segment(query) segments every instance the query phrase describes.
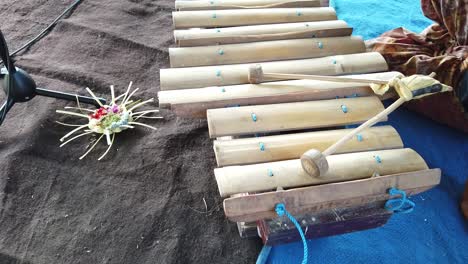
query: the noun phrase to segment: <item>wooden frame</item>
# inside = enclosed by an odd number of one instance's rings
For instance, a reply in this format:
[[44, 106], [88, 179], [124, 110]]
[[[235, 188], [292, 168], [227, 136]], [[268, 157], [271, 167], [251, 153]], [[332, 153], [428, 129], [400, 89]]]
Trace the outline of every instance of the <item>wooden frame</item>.
[[306, 212], [313, 212], [336, 207], [345, 207], [377, 201], [387, 200], [391, 197], [387, 192], [389, 188], [394, 187], [406, 191], [408, 196], [416, 194], [427, 190], [439, 184], [440, 183], [441, 173], [440, 169], [430, 169], [377, 177], [374, 178], [327, 184], [281, 191], [263, 193], [225, 199], [223, 203], [226, 217], [231, 221], [240, 222], [249, 222], [264, 219], [270, 219], [278, 216], [274, 210], [276, 203], [285, 203], [287, 210], [293, 214], [298, 214]]

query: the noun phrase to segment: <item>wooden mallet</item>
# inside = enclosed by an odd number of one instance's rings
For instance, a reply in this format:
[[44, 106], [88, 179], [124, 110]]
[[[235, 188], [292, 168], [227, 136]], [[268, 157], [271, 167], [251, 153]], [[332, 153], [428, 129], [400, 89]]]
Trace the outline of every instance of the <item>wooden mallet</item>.
[[380, 121], [384, 117], [388, 115], [405, 102], [414, 99], [441, 92], [451, 91], [452, 87], [442, 84], [438, 80], [433, 79], [434, 73], [429, 76], [421, 75], [413, 75], [408, 77], [398, 78], [394, 79], [387, 83], [388, 86], [392, 86], [396, 90], [400, 97], [398, 100], [393, 103], [387, 108], [375, 116], [351, 131], [331, 146], [321, 153], [319, 150], [313, 149], [309, 150], [301, 156], [301, 163], [303, 168], [310, 176], [315, 177], [324, 176], [328, 170], [328, 164], [326, 156], [333, 154], [339, 148], [349, 140], [365, 129], [370, 127]]

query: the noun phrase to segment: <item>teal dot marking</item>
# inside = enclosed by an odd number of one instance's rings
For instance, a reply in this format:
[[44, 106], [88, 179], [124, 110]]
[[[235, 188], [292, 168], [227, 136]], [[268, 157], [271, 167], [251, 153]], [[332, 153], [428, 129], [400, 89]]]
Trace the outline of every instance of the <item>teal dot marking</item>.
[[381, 158], [377, 155], [378, 156], [374, 156], [376, 163], [381, 164], [379, 163], [383, 163], [382, 162]]
[[268, 169], [268, 176], [272, 177], [273, 175], [274, 177], [273, 171], [270, 169]]
[[341, 110], [342, 108], [343, 113], [347, 113], [348, 111], [347, 106], [345, 105], [341, 105]]
[[218, 52], [219, 55], [224, 55], [224, 52], [221, 48]]
[[259, 143], [260, 149], [262, 152], [265, 151], [265, 146], [263, 142], [261, 142]]
[[255, 113], [252, 113], [251, 116], [252, 119], [255, 123], [257, 121], [257, 117]]
[[361, 142], [363, 141], [363, 138], [361, 134], [357, 134], [356, 136], [358, 141]]

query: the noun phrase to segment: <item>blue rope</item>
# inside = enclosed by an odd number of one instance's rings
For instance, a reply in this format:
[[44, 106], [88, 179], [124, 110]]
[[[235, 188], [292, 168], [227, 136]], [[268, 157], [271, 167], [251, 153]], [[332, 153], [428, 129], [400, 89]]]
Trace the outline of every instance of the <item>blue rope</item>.
[[307, 242], [304, 234], [300, 225], [297, 221], [286, 209], [284, 204], [282, 203], [278, 203], [280, 204], [276, 204], [275, 209], [276, 213], [281, 217], [281, 216], [286, 215], [295, 226], [297, 229], [301, 237], [303, 243], [304, 253], [303, 257], [302, 264], [307, 264], [308, 256], [308, 251]]
[[409, 213], [413, 211], [415, 206], [415, 203], [407, 199], [407, 197], [406, 192], [393, 187], [391, 188], [390, 188], [388, 192], [391, 196], [400, 195], [400, 198], [389, 199], [385, 204], [385, 209], [392, 211], [395, 213]]

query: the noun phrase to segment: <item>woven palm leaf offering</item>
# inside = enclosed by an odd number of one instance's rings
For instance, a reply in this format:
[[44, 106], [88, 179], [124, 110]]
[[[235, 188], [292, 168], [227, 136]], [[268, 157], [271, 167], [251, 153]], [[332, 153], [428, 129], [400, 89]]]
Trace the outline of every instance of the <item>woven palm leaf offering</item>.
[[108, 145], [107, 150], [97, 159], [100, 160], [104, 158], [111, 148], [114, 142], [116, 134], [128, 129], [132, 129], [138, 126], [145, 127], [154, 130], [158, 128], [137, 121], [140, 119], [161, 119], [164, 117], [158, 116], [148, 116], [149, 114], [158, 113], [158, 109], [135, 111], [139, 108], [149, 103], [154, 102], [154, 97], [147, 100], [131, 100], [132, 96], [138, 91], [138, 87], [131, 92], [132, 82], [130, 82], [127, 91], [119, 96], [115, 97], [114, 86], [110, 85], [111, 95], [111, 99], [110, 103], [105, 105], [101, 103], [92, 91], [88, 88], [85, 88], [88, 92], [101, 107], [95, 110], [82, 108], [77, 101], [77, 107], [66, 106], [65, 109], [78, 110], [78, 112], [62, 110], [56, 110], [57, 113], [79, 117], [86, 119], [87, 123], [83, 124], [68, 124], [56, 121], [58, 123], [67, 126], [77, 127], [59, 139], [63, 143], [59, 146], [62, 147], [72, 141], [89, 134], [97, 134], [98, 138], [79, 159], [83, 159], [93, 150], [103, 137], [105, 137]]

